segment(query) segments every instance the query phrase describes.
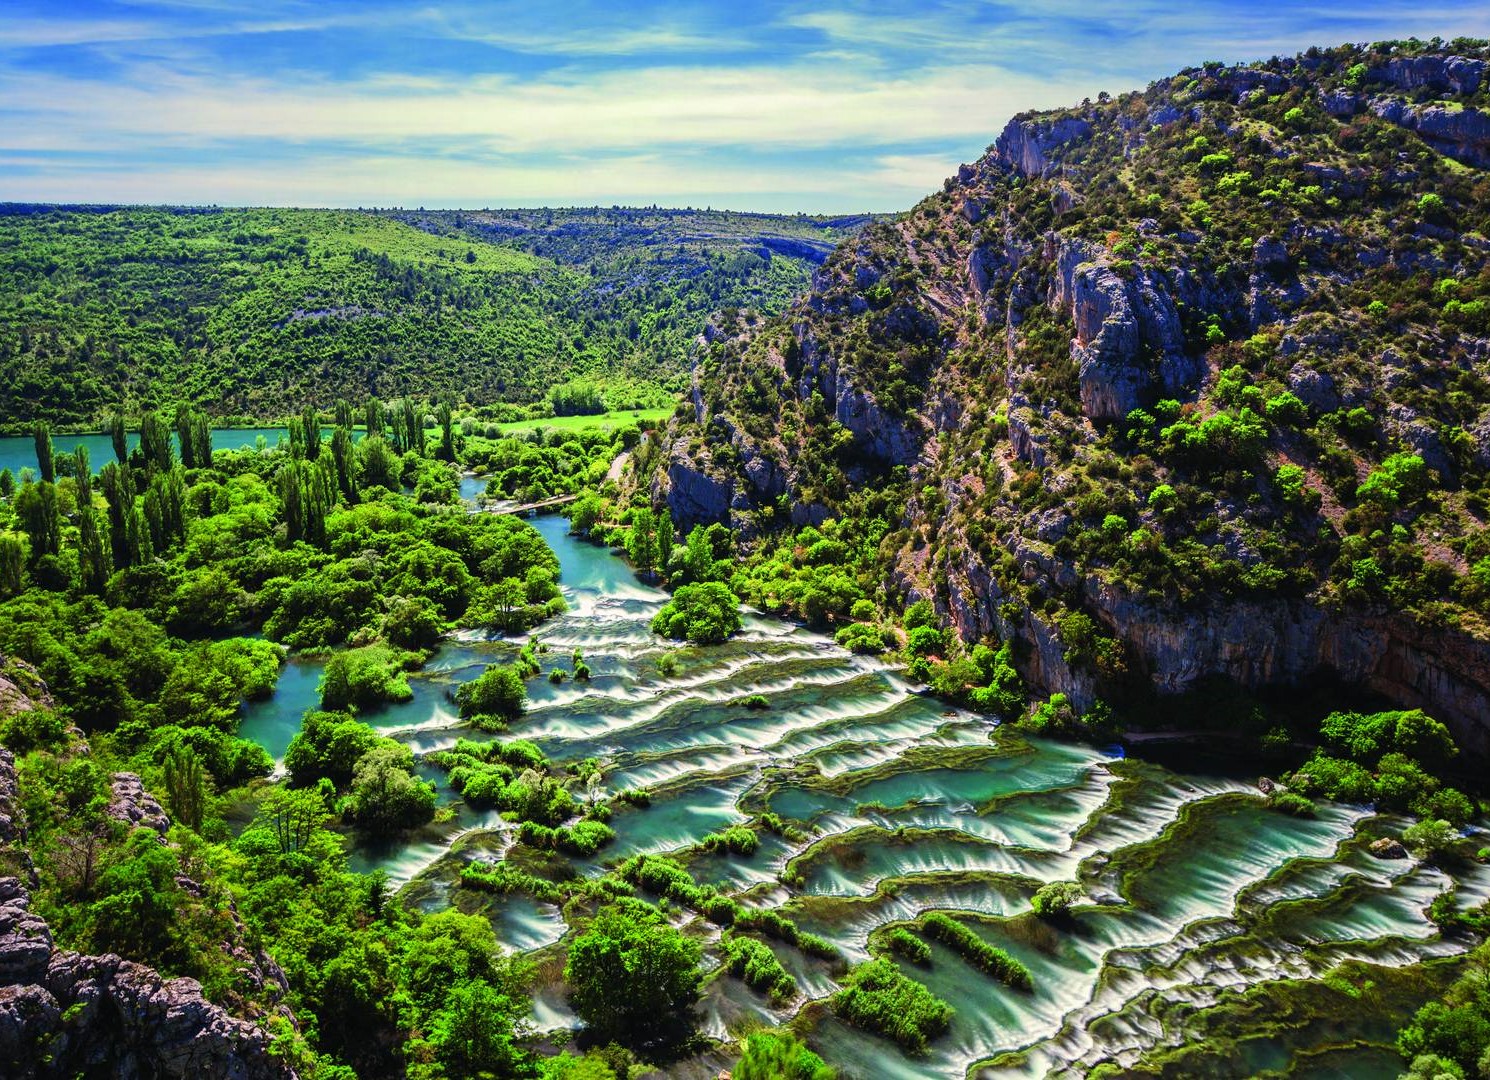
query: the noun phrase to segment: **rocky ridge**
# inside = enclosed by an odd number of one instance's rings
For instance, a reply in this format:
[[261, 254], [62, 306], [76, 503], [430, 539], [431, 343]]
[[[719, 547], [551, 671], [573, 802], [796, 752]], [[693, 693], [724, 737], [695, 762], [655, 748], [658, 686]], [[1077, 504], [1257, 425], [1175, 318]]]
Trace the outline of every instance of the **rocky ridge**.
[[[780, 321], [718, 327], [694, 373], [691, 415], [674, 421], [650, 491], [682, 523], [725, 520], [749, 540], [839, 514], [863, 486], [910, 481], [907, 514], [881, 557], [886, 586], [905, 598], [929, 597], [965, 640], [1016, 639], [1029, 680], [1085, 704], [1120, 692], [1182, 692], [1215, 675], [1255, 688], [1331, 677], [1442, 716], [1470, 748], [1490, 753], [1490, 645], [1468, 570], [1486, 517], [1478, 496], [1490, 458], [1490, 328], [1460, 316], [1485, 288], [1490, 218], [1490, 110], [1484, 45], [1387, 44], [1324, 50], [1246, 67], [1193, 69], [1146, 90], [1056, 113], [1015, 117], [989, 150], [899, 223], [871, 226], [818, 269], [811, 293]], [[1289, 392], [1308, 414], [1291, 429], [1277, 423], [1244, 474], [1225, 457], [1199, 468], [1157, 438], [1135, 448], [1129, 419], [1168, 401], [1195, 427], [1218, 414], [1242, 415], [1221, 374], [1237, 366], [1260, 394]], [[1357, 486], [1393, 451], [1420, 456], [1440, 491], [1429, 511], [1394, 512], [1376, 534], [1351, 519]], [[1120, 512], [1124, 538], [1194, 552], [1246, 586], [1166, 588], [1140, 552], [1102, 545], [1094, 491]], [[1347, 560], [1393, 564], [1416, 532], [1427, 554], [1410, 573], [1437, 583], [1410, 602], [1340, 580]], [[1059, 617], [1072, 609], [1090, 614], [1119, 647], [1124, 662], [1105, 672], [1060, 640]], [[1292, 505], [1266, 477], [1298, 461], [1314, 496]], [[1146, 505], [1160, 486], [1180, 490], [1184, 519]], [[851, 445], [828, 456], [821, 447], [835, 430]], [[1263, 397], [1246, 400], [1262, 422]]]
[[[150, 967], [110, 954], [92, 956], [57, 947], [47, 921], [32, 911], [27, 885], [16, 876], [0, 876], [0, 1074], [22, 1080], [100, 1075], [129, 1080], [209, 1077], [227, 1080], [294, 1080], [296, 1072], [272, 1052], [272, 1035], [261, 1025], [235, 1016], [207, 999], [196, 979], [165, 977]], [[170, 819], [133, 773], [118, 773], [113, 776], [110, 815], [132, 826], [152, 829], [165, 841]], [[30, 871], [14, 754], [0, 747], [0, 848]], [[224, 946], [240, 964], [240, 973], [256, 976], [258, 986], [283, 995], [286, 979], [269, 957], [244, 948], [245, 930], [232, 912], [239, 934]], [[177, 883], [201, 896], [203, 887], [183, 876]], [[33, 693], [44, 697], [45, 687], [32, 687]]]

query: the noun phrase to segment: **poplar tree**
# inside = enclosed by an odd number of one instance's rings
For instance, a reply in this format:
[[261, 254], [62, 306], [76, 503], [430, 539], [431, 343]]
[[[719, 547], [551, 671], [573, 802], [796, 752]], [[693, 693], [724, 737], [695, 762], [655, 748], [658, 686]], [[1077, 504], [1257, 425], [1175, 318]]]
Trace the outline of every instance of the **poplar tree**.
[[40, 473], [42, 481], [50, 484], [55, 481], [55, 462], [50, 428], [46, 421], [38, 420], [33, 427], [34, 445]]

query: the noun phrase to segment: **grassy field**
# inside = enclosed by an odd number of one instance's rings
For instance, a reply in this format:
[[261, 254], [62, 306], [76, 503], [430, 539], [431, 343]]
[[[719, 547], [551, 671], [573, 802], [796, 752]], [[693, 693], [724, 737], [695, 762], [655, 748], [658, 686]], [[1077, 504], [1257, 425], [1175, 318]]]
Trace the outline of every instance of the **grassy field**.
[[674, 410], [670, 407], [608, 412], [604, 414], [555, 417], [519, 421], [501, 424], [502, 431], [508, 434], [540, 428], [548, 429], [577, 430], [594, 427], [613, 428], [630, 423], [641, 425], [647, 423], [659, 424], [666, 420]]

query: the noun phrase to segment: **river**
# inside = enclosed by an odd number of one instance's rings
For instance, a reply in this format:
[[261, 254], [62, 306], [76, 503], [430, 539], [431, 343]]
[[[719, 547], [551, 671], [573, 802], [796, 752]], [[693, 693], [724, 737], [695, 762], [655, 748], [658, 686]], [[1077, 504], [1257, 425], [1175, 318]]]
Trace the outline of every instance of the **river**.
[[[830, 1017], [818, 1020], [810, 1040], [831, 1060], [864, 1077], [963, 1077], [974, 1065], [1012, 1054], [973, 1074], [1043, 1076], [1114, 1059], [1126, 1065], [1147, 1048], [1195, 1037], [1180, 1022], [1187, 1011], [1285, 977], [1315, 980], [1349, 958], [1399, 968], [1466, 947], [1442, 938], [1423, 912], [1452, 881], [1438, 870], [1373, 859], [1364, 849], [1372, 837], [1404, 823], [1348, 806], [1322, 805], [1315, 819], [1295, 819], [1265, 808], [1250, 778], [1178, 773], [1107, 748], [1023, 739], [994, 741], [991, 722], [918, 695], [881, 662], [848, 654], [823, 636], [774, 619], [748, 615], [742, 635], [720, 647], [682, 650], [682, 673], [664, 678], [654, 661], [667, 648], [647, 628], [666, 594], [639, 582], [620, 558], [567, 535], [567, 521], [553, 515], [534, 522], [558, 556], [569, 612], [540, 626], [548, 670], [581, 648], [595, 675], [588, 685], [531, 680], [529, 711], [505, 737], [531, 738], [558, 762], [601, 757], [608, 790], [648, 787], [654, 804], [615, 813], [616, 842], [575, 867], [587, 875], [631, 854], [678, 851], [709, 832], [770, 808], [808, 832], [811, 840], [795, 846], [766, 832], [754, 857], [691, 856], [694, 875], [733, 890], [744, 904], [777, 907], [859, 960], [873, 928], [934, 908], [960, 912], [977, 932], [1019, 957], [1035, 974], [1034, 994], [1006, 992], [937, 943], [931, 968], [907, 968], [957, 1009], [950, 1031], [920, 1060]], [[1304, 1023], [1264, 1012], [1240, 1028], [1238, 1046], [1221, 1075], [1287, 1069], [1300, 1076], [1394, 1077], [1402, 1063], [1384, 1048], [1417, 999], [1368, 987], [1351, 1013]], [[454, 820], [384, 849], [357, 849], [354, 866], [383, 869], [426, 909], [447, 905], [461, 864], [500, 855], [510, 838], [496, 815], [459, 808]], [[425, 753], [467, 735], [447, 697], [449, 689], [517, 651], [515, 642], [462, 639], [448, 643], [414, 684], [414, 700], [367, 714], [370, 723]], [[294, 659], [272, 700], [250, 706], [241, 732], [280, 756], [315, 694], [319, 663]], [[525, 898], [464, 895], [462, 907], [488, 911], [505, 943], [520, 950], [551, 948], [567, 929], [556, 908]], [[778, 1023], [804, 1003], [779, 1013], [733, 978], [712, 981], [703, 1002], [704, 1030], [722, 1036], [748, 1020]], [[1030, 917], [1029, 897], [1041, 882], [1075, 878], [1095, 901], [1063, 928]], [[825, 963], [776, 947], [809, 999], [835, 989]], [[552, 983], [537, 999], [537, 1020], [550, 1027], [576, 1024]], [[1490, 872], [1471, 865], [1458, 883], [1462, 905], [1490, 896]], [[758, 712], [730, 704], [755, 693], [771, 706]], [[441, 782], [441, 803], [459, 802]]]

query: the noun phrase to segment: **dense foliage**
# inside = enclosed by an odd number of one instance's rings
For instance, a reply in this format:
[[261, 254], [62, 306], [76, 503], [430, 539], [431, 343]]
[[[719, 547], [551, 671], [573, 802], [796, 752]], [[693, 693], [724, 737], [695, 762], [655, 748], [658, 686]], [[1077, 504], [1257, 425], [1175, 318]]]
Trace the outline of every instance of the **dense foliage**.
[[847, 1021], [892, 1039], [912, 1053], [926, 1052], [929, 1040], [946, 1031], [954, 1010], [923, 985], [903, 974], [890, 959], [877, 959], [858, 966], [844, 979], [842, 987], [832, 998], [833, 1009]]
[[[664, 402], [710, 312], [741, 303], [778, 311], [806, 282], [808, 269], [856, 223], [726, 214], [668, 215], [660, 236], [608, 232], [585, 247], [527, 242], [528, 235], [483, 228], [483, 215], [403, 215], [407, 220], [361, 212], [275, 209], [69, 209], [13, 205], [0, 212], [0, 377], [11, 390], [0, 404], [0, 428], [40, 417], [56, 423], [96, 423], [121, 402], [132, 408], [198, 403], [217, 416], [283, 417], [308, 396], [425, 393], [478, 405], [534, 403], [538, 412], [573, 412], [584, 396], [550, 391], [580, 378], [605, 387], [602, 401], [616, 408]], [[811, 244], [761, 249], [761, 235], [812, 238]], [[540, 211], [550, 225], [584, 217], [581, 211]], [[678, 246], [652, 247], [689, 233], [686, 260]], [[713, 235], [692, 229], [694, 217], [711, 219]]]
[[689, 1036], [694, 1022], [693, 1009], [699, 995], [701, 947], [670, 926], [661, 913], [639, 901], [623, 899], [601, 908], [586, 928], [569, 942], [565, 972], [576, 1011], [600, 1041], [616, 1040], [634, 1048], [667, 1047]]
[[[425, 825], [437, 815], [434, 786], [418, 777], [412, 752], [345, 711], [409, 697], [408, 675], [487, 590], [514, 580], [544, 618], [556, 596], [557, 561], [534, 529], [517, 519], [469, 514], [425, 493], [428, 479], [452, 477], [438, 443], [424, 445], [421, 410], [368, 408], [374, 433], [357, 443], [350, 438], [351, 409], [340, 405], [327, 433], [313, 411], [296, 420], [282, 448], [212, 453], [198, 413], [177, 417], [182, 437], [174, 443], [161, 416], [146, 413], [135, 450], [117, 424], [117, 458], [97, 470], [85, 455], [55, 459], [0, 498], [0, 549], [8, 560], [0, 587], [0, 657], [8, 680], [32, 696], [19, 711], [7, 702], [0, 737], [17, 755], [28, 852], [38, 874], [32, 900], [63, 946], [117, 954], [200, 981], [209, 997], [268, 1024], [302, 1074], [441, 1078], [532, 1073], [531, 1052], [524, 1041], [528, 974], [522, 962], [502, 958], [488, 920], [449, 912], [425, 918], [392, 900], [380, 876], [348, 872], [343, 831], [385, 836]], [[287, 647], [332, 649], [319, 689], [324, 711], [309, 711], [285, 755], [286, 785], [263, 784], [273, 764], [265, 750], [236, 736], [242, 704], [273, 692]], [[148, 806], [119, 812], [118, 799], [146, 799], [157, 791], [174, 826], [165, 838], [151, 828]], [[574, 803], [538, 783], [532, 801], [561, 823]], [[145, 790], [121, 796], [114, 771], [138, 773]], [[257, 969], [271, 959], [285, 971], [287, 990]], [[40, 466], [52, 451], [45, 427], [36, 431]], [[293, 1010], [299, 1033], [274, 1015], [281, 1003]], [[512, 777], [508, 799], [519, 804], [522, 777]]]

